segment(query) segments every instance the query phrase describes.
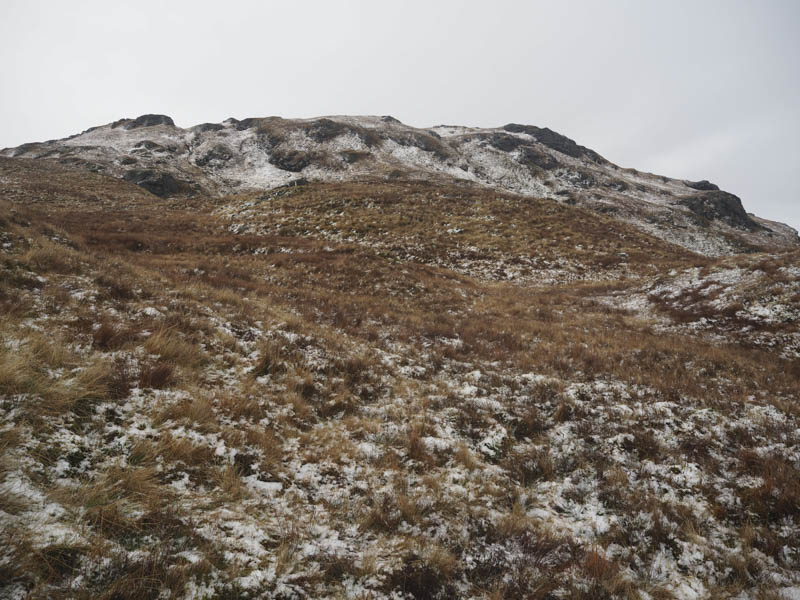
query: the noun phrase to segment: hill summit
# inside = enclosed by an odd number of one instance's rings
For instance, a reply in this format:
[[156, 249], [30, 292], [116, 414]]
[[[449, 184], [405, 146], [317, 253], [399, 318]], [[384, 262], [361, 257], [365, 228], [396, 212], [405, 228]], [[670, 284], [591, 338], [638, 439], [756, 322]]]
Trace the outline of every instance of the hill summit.
[[706, 181], [692, 182], [620, 168], [599, 154], [548, 128], [512, 123], [496, 129], [441, 125], [429, 128], [412, 128], [389, 116], [335, 116], [307, 119], [283, 119], [278, 117], [233, 119], [180, 129], [169, 116], [151, 114], [102, 125], [65, 139], [25, 145], [2, 151], [3, 156], [45, 159], [122, 178], [163, 197], [196, 194], [224, 195], [310, 181], [410, 180], [482, 186], [531, 197], [549, 198], [595, 210], [632, 224], [653, 235], [705, 255], [716, 256], [752, 249], [791, 247], [800, 243], [796, 232], [787, 226], [761, 219], [745, 211], [739, 198]]

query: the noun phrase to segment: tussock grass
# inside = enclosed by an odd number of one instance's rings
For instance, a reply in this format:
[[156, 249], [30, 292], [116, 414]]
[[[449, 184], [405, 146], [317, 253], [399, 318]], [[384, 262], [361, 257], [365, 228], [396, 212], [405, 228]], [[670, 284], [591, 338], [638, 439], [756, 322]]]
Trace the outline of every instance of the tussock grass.
[[162, 456], [169, 463], [181, 463], [189, 467], [198, 467], [203, 468], [213, 464], [215, 459], [214, 453], [212, 449], [206, 446], [198, 445], [187, 439], [173, 436], [168, 433], [163, 433], [159, 439], [156, 452], [157, 456]]
[[214, 408], [213, 400], [205, 395], [199, 394], [189, 400], [185, 400], [171, 405], [167, 407], [156, 416], [155, 423], [160, 424], [169, 421], [179, 422], [198, 429], [202, 431], [208, 431], [217, 428], [216, 418]]
[[138, 382], [140, 387], [154, 389], [163, 389], [169, 387], [175, 382], [175, 368], [170, 364], [159, 360], [154, 362], [146, 362], [140, 365], [139, 378]]
[[[0, 431], [0, 484], [3, 484], [8, 474], [13, 471], [15, 465], [11, 455], [13, 450], [19, 446], [22, 442], [22, 434], [18, 428], [11, 428]], [[23, 511], [26, 507], [25, 499], [19, 494], [5, 486], [0, 487], [0, 510], [8, 514], [15, 515]]]
[[[767, 576], [790, 572], [799, 497], [797, 466], [773, 449], [796, 447], [798, 361], [777, 358], [776, 348], [751, 346], [721, 330], [713, 342], [679, 327], [692, 321], [653, 306], [677, 328], [661, 332], [656, 321], [609, 304], [609, 299], [653, 281], [656, 274], [698, 265], [711, 274], [721, 263], [689, 254], [608, 219], [551, 203], [467, 188], [400, 182], [301, 186], [267, 200], [248, 193], [233, 199], [169, 199], [152, 206], [128, 187], [93, 199], [78, 196], [64, 173], [64, 191], [44, 181], [23, 213], [0, 212], [15, 236], [13, 251], [0, 259], [0, 352], [0, 408], [15, 426], [0, 430], [0, 483], [12, 472], [61, 508], [59, 527], [71, 528], [80, 543], [46, 543], [26, 521], [34, 504], [1, 492], [0, 509], [18, 520], [1, 534], [13, 572], [0, 564], [0, 581], [18, 576], [29, 596], [130, 598], [185, 595], [188, 586], [213, 585], [217, 597], [245, 596], [236, 582], [259, 569], [272, 575], [258, 592], [337, 597], [363, 585], [366, 595], [611, 598], [674, 597], [672, 582], [654, 581], [650, 567], [662, 551], [679, 560], [688, 541], [703, 557], [703, 573], [717, 573], [716, 588], [687, 561], [681, 563], [714, 594], [768, 596]], [[791, 257], [738, 259], [761, 270], [771, 286], [787, 286]], [[239, 202], [254, 202], [247, 234], [233, 235], [219, 213]], [[587, 514], [607, 517], [609, 529], [590, 533]], [[684, 309], [716, 295], [684, 294]], [[541, 285], [551, 267], [561, 283]], [[746, 484], [721, 487], [730, 473]], [[722, 316], [731, 323], [739, 309], [732, 304]], [[115, 197], [132, 200], [122, 211]], [[701, 518], [691, 506], [708, 505]], [[41, 227], [57, 220], [62, 230]]]
[[215, 471], [213, 478], [214, 483], [220, 490], [224, 496], [225, 500], [231, 502], [238, 502], [247, 495], [247, 489], [242, 479], [242, 473], [233, 465], [227, 465]]
[[16, 352], [0, 347], [0, 393], [5, 395], [22, 394], [36, 394], [46, 388], [47, 377], [33, 369], [31, 358], [24, 353]]
[[144, 343], [144, 348], [151, 354], [158, 356], [160, 360], [177, 365], [189, 367], [195, 367], [204, 363], [207, 359], [202, 349], [195, 343], [182, 337], [174, 330], [167, 328], [162, 328], [151, 334]]
[[26, 265], [32, 270], [45, 273], [69, 274], [79, 272], [83, 258], [81, 254], [70, 248], [41, 239], [38, 246], [27, 251], [20, 259], [22, 263]]

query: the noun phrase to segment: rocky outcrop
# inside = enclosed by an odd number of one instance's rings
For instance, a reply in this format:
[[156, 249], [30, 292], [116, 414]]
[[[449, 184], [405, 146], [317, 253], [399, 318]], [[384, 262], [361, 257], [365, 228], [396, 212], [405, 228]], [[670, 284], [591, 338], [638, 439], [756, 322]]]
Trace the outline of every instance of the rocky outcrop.
[[588, 157], [592, 161], [599, 162], [604, 160], [600, 155], [589, 149], [579, 145], [571, 139], [547, 128], [541, 128], [534, 126], [529, 126], [511, 123], [503, 127], [504, 130], [515, 133], [522, 133], [530, 135], [538, 142], [548, 147], [574, 158]]
[[746, 213], [740, 200], [707, 181], [684, 181], [618, 167], [597, 153], [548, 128], [512, 123], [495, 129], [443, 125], [427, 128], [410, 127], [391, 117], [365, 116], [333, 116], [310, 119], [285, 119], [278, 117], [227, 119], [219, 124], [207, 123], [184, 129], [176, 126], [170, 117], [163, 115], [144, 115], [92, 128], [65, 139], [25, 145], [0, 152], [5, 156], [50, 160], [82, 169], [96, 171], [131, 181], [162, 197], [198, 193], [217, 195], [269, 189], [297, 181], [395, 180], [400, 179], [482, 185], [525, 196], [546, 197], [610, 214], [663, 239], [711, 256], [736, 252], [742, 247], [775, 248], [799, 245], [797, 233], [786, 225], [764, 221]]
[[221, 144], [216, 144], [209, 150], [195, 160], [195, 164], [201, 167], [209, 166], [213, 167], [218, 166], [232, 159], [234, 155], [233, 151], [228, 146]]
[[166, 115], [150, 114], [146, 115], [143, 115], [124, 125], [124, 128], [129, 130], [144, 127], [149, 127], [159, 125], [175, 126], [173, 119]]
[[274, 149], [270, 154], [268, 159], [271, 164], [281, 169], [294, 173], [300, 172], [315, 161], [315, 154], [297, 150]]
[[712, 183], [707, 180], [702, 180], [697, 182], [685, 181], [686, 186], [699, 191], [718, 191], [720, 188], [716, 185]]
[[213, 132], [223, 130], [225, 125], [214, 123], [203, 123], [190, 128], [197, 133]]
[[750, 231], [755, 231], [764, 227], [751, 218], [744, 209], [740, 199], [736, 196], [727, 192], [717, 190], [697, 194], [680, 200], [679, 204], [686, 207], [699, 218], [708, 221], [721, 221], [735, 228]]
[[189, 182], [178, 179], [169, 173], [150, 169], [133, 169], [126, 172], [122, 178], [139, 186], [160, 197], [167, 197], [178, 194], [190, 193], [196, 191], [196, 187]]

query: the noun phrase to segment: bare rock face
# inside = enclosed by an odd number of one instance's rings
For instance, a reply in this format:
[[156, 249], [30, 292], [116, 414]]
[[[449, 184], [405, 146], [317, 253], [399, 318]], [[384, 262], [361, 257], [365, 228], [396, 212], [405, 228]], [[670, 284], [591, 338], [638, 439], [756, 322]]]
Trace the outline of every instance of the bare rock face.
[[732, 227], [749, 231], [753, 231], [766, 228], [750, 218], [744, 209], [741, 200], [735, 195], [718, 190], [700, 193], [681, 200], [680, 204], [690, 209], [695, 215], [707, 221], [723, 221]]
[[218, 166], [223, 164], [230, 160], [234, 157], [234, 152], [227, 146], [223, 144], [216, 144], [207, 152], [196, 159], [194, 163], [201, 167], [210, 166]]
[[511, 123], [499, 128], [479, 128], [444, 125], [426, 128], [411, 127], [390, 116], [332, 116], [309, 119], [285, 119], [277, 117], [234, 119], [181, 129], [167, 115], [149, 114], [92, 128], [66, 139], [28, 144], [0, 151], [0, 155], [53, 161], [79, 169], [95, 171], [130, 181], [161, 197], [199, 193], [218, 196], [250, 190], [263, 190], [303, 181], [392, 180], [403, 179], [485, 186], [530, 197], [545, 197], [610, 214], [667, 241], [706, 255], [722, 255], [748, 248], [774, 248], [800, 245], [797, 234], [792, 228], [747, 214], [740, 199], [705, 180], [695, 182], [675, 179], [618, 167], [592, 150], [549, 128]]
[[139, 117], [124, 125], [124, 128], [129, 130], [144, 127], [149, 127], [159, 125], [165, 125], [174, 126], [174, 122], [173, 119], [166, 115], [148, 114]]
[[124, 174], [123, 179], [136, 184], [154, 194], [161, 197], [167, 197], [180, 194], [190, 193], [196, 191], [195, 187], [189, 182], [180, 180], [169, 173], [150, 169], [132, 169]]
[[311, 153], [291, 149], [287, 150], [276, 150], [270, 154], [269, 163], [283, 170], [294, 173], [298, 173], [314, 162], [315, 156]]
[[696, 190], [701, 191], [718, 191], [720, 188], [716, 185], [712, 183], [707, 180], [702, 180], [697, 182], [686, 181], [685, 184], [689, 187]]
[[515, 124], [508, 124], [503, 129], [510, 132], [527, 134], [533, 137], [538, 142], [548, 147], [574, 158], [578, 158], [587, 157], [594, 161], [603, 161], [602, 157], [595, 152], [578, 144], [569, 138], [547, 128], [541, 128], [534, 126], [530, 126]]

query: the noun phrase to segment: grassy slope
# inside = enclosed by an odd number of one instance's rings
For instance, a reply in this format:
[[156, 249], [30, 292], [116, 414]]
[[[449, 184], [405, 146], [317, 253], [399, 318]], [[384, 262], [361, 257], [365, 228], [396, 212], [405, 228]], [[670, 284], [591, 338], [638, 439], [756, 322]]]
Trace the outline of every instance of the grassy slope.
[[[234, 198], [163, 201], [124, 183], [32, 161], [0, 162], [0, 329], [0, 391], [2, 471], [2, 593], [47, 597], [155, 597], [163, 590], [188, 597], [380, 597], [394, 592], [413, 597], [686, 597], [692, 594], [765, 596], [798, 580], [800, 484], [797, 388], [800, 365], [779, 343], [797, 338], [798, 255], [737, 257], [754, 284], [742, 291], [732, 283], [702, 283], [733, 265], [706, 260], [591, 212], [486, 191], [416, 184], [328, 184]], [[778, 323], [740, 311], [764, 301], [767, 288], [785, 309]]]

